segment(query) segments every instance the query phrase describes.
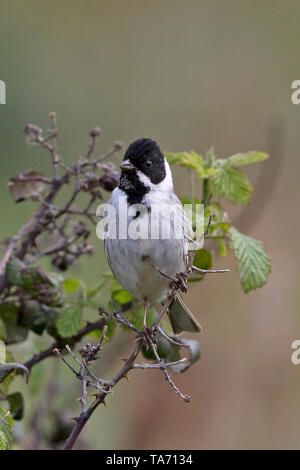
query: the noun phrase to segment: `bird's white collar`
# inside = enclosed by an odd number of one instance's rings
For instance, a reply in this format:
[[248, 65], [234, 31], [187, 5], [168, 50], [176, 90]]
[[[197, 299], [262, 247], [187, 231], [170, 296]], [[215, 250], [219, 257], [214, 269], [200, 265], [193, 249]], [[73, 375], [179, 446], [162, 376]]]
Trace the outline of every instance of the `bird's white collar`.
[[172, 191], [173, 189], [173, 182], [172, 175], [170, 167], [168, 163], [165, 158], [164, 162], [166, 173], [166, 175], [164, 179], [161, 183], [157, 184], [152, 183], [149, 177], [147, 176], [139, 170], [138, 169], [137, 174], [140, 180], [145, 186], [150, 188], [150, 191], [161, 191], [165, 192]]

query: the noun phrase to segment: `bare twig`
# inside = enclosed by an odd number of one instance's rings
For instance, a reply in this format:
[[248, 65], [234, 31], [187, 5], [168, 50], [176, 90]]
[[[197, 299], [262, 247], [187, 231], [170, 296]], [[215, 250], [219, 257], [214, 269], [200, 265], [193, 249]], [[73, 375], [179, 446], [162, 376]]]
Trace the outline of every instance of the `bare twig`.
[[84, 411], [82, 411], [79, 417], [71, 418], [75, 420], [75, 425], [64, 447], [64, 450], [71, 450], [83, 428], [95, 410], [100, 404], [105, 403], [105, 399], [108, 391], [118, 383], [122, 378], [126, 377], [127, 373], [131, 369], [140, 350], [142, 346], [141, 343], [137, 343], [134, 349], [122, 368], [110, 382], [109, 380], [106, 390], [97, 394], [91, 406]]
[[205, 269], [201, 269], [195, 266], [192, 266], [192, 270], [203, 274], [214, 273], [223, 273], [230, 272], [230, 270], [228, 269], [218, 269], [214, 270], [210, 269], [206, 270]]
[[[56, 340], [53, 344], [46, 349], [35, 355], [29, 360], [23, 364], [30, 370], [35, 365], [47, 358], [53, 355], [53, 351], [56, 349], [60, 349], [62, 340]], [[88, 323], [85, 327], [78, 331], [79, 332], [68, 340], [69, 345], [75, 344], [81, 340], [84, 336], [92, 331], [100, 329], [105, 325], [105, 319], [100, 319], [92, 323]]]

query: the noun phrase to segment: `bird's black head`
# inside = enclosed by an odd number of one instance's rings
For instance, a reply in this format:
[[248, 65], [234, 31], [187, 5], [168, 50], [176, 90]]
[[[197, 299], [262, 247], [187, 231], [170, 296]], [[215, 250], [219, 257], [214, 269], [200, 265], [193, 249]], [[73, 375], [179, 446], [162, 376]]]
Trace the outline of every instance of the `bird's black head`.
[[140, 138], [132, 143], [128, 148], [125, 154], [122, 166], [123, 171], [135, 171], [139, 170], [147, 176], [153, 184], [158, 184], [162, 182], [166, 176], [165, 161], [164, 156], [156, 142], [148, 138]]
[[[122, 170], [119, 188], [123, 190], [127, 195], [129, 204], [142, 202], [141, 201], [146, 193], [150, 191], [151, 184], [156, 185], [162, 182], [166, 178], [165, 158], [156, 142], [148, 138], [140, 138], [132, 143], [128, 148], [126, 152], [122, 163], [120, 166]], [[141, 174], [137, 174], [140, 170]], [[147, 178], [143, 178], [144, 174]], [[148, 180], [150, 184], [146, 184]]]

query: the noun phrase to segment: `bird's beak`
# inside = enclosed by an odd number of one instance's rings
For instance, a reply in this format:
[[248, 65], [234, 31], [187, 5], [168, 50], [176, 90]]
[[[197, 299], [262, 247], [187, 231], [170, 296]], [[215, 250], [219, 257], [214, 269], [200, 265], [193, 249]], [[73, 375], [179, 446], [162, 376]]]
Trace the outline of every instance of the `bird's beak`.
[[126, 160], [125, 160], [121, 163], [120, 168], [125, 171], [130, 171], [135, 169], [135, 167], [128, 159]]

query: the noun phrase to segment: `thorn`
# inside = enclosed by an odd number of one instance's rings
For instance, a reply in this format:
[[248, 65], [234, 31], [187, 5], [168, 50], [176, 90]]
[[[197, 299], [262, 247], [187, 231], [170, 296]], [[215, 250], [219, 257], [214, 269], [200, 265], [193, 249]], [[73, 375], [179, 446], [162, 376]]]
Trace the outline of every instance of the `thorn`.
[[82, 401], [82, 397], [79, 397], [75, 400], [78, 401]]
[[127, 374], [126, 373], [123, 377], [127, 380], [128, 383], [129, 381], [129, 379]]
[[105, 400], [102, 401], [102, 402], [106, 409], [107, 406]]
[[118, 359], [122, 361], [125, 361], [126, 363], [127, 359], [126, 357], [119, 357]]
[[73, 420], [76, 422], [80, 421], [79, 420], [79, 418], [77, 417], [68, 417], [68, 419]]

